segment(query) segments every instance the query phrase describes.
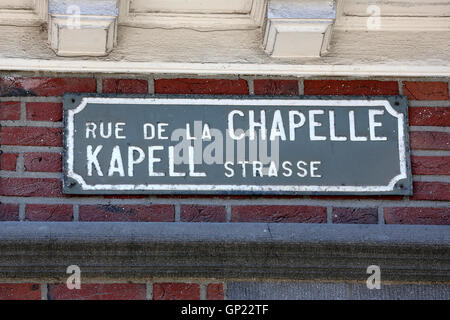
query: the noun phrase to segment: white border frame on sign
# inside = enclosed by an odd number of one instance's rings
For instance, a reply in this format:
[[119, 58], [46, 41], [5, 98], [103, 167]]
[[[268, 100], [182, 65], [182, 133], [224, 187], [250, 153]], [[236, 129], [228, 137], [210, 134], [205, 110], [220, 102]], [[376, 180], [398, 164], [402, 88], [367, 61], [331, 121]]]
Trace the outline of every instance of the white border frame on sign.
[[[210, 99], [158, 98], [113, 98], [83, 97], [79, 106], [72, 110], [68, 110], [67, 117], [67, 176], [77, 181], [83, 190], [88, 191], [203, 191], [224, 191], [231, 192], [235, 191], [258, 192], [370, 192], [384, 192], [393, 191], [396, 183], [401, 180], [407, 178], [406, 152], [404, 130], [404, 115], [398, 112], [393, 108], [388, 100], [308, 100], [296, 100], [276, 99], [272, 100], [250, 99], [241, 100], [231, 99]], [[73, 166], [74, 156], [74, 116], [85, 108], [88, 103], [105, 104], [130, 104], [189, 105], [213, 105], [232, 106], [259, 105], [263, 104], [269, 106], [323, 106], [327, 107], [364, 106], [384, 106], [387, 112], [398, 119], [398, 139], [400, 170], [400, 174], [392, 178], [387, 186], [309, 186], [293, 185], [277, 186], [245, 185], [214, 185], [170, 184], [118, 184], [114, 185], [106, 184], [89, 185], [84, 181], [83, 177], [74, 172]]]

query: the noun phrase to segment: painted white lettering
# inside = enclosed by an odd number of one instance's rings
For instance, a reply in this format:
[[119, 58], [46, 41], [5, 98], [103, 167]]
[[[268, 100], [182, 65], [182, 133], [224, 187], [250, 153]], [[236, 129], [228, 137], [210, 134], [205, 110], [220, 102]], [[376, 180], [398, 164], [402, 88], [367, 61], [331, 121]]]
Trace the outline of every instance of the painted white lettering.
[[329, 117], [330, 135], [330, 140], [333, 141], [347, 141], [347, 137], [341, 136], [336, 136], [335, 115], [335, 114], [333, 110], [330, 110], [329, 113]]
[[352, 110], [350, 111], [349, 112], [349, 122], [350, 136], [350, 140], [353, 141], [367, 141], [367, 137], [360, 136], [356, 136], [355, 119], [354, 111]]
[[155, 157], [154, 152], [160, 150], [158, 151], [164, 150], [164, 147], [162, 146], [149, 146], [148, 149], [148, 156], [149, 172], [149, 176], [154, 177], [161, 176], [165, 176], [165, 173], [161, 172], [155, 172], [154, 169], [154, 163], [161, 162], [161, 158], [159, 158]]
[[96, 137], [95, 130], [97, 129], [97, 125], [95, 123], [91, 122], [86, 122], [86, 139], [88, 139], [91, 133], [93, 139], [97, 138]]
[[126, 125], [126, 123], [120, 122], [115, 124], [115, 138], [118, 139], [126, 139], [126, 136], [120, 134], [123, 133], [124, 128], [122, 127]]
[[[134, 165], [141, 163], [145, 159], [145, 155], [144, 151], [140, 148], [135, 146], [129, 146], [128, 149], [128, 175], [129, 177], [133, 177], [134, 173]], [[136, 151], [138, 153], [138, 157], [134, 159], [134, 155]]]
[[165, 127], [166, 127], [170, 124], [166, 123], [159, 123], [157, 124], [158, 130], [158, 138], [162, 140], [166, 140], [170, 137], [163, 135], [166, 131]]
[[382, 115], [384, 114], [384, 110], [376, 110], [370, 109], [369, 112], [369, 126], [370, 136], [370, 140], [375, 141], [387, 141], [387, 137], [377, 137], [375, 131], [376, 127], [381, 127], [383, 123], [377, 122], [375, 120], [375, 116]]
[[101, 170], [99, 162], [97, 158], [99, 153], [103, 147], [102, 145], [97, 146], [94, 151], [93, 153], [93, 149], [92, 145], [88, 145], [87, 148], [87, 174], [88, 176], [92, 176], [93, 166], [92, 168], [93, 164], [97, 172], [98, 176], [103, 176], [102, 170]]
[[202, 138], [202, 140], [211, 140], [212, 138], [209, 126], [206, 122], [203, 127]]
[[238, 136], [235, 135], [234, 122], [234, 115], [236, 114], [242, 117], [244, 116], [244, 113], [242, 111], [238, 110], [232, 110], [228, 115], [228, 132], [230, 137], [234, 140], [240, 140], [244, 138], [246, 134], [242, 133]]
[[120, 148], [117, 144], [113, 149], [111, 157], [110, 164], [108, 172], [108, 176], [113, 176], [114, 174], [115, 173], [119, 173], [120, 178], [125, 176], [122, 157], [121, 153]]
[[318, 168], [317, 166], [321, 164], [321, 161], [311, 161], [310, 164], [310, 175], [311, 177], [315, 177], [319, 178], [322, 176], [319, 174], [314, 173], [318, 170]]
[[283, 175], [286, 177], [290, 177], [292, 175], [292, 171], [291, 166], [292, 168], [292, 163], [289, 161], [285, 161], [282, 163], [282, 167], [284, 170]]
[[144, 137], [145, 140], [149, 140], [154, 139], [155, 135], [155, 129], [154, 125], [150, 123], [147, 123], [143, 125]]
[[246, 177], [246, 164], [250, 162], [246, 161], [238, 161], [238, 164], [241, 164], [242, 170], [242, 176], [245, 177]]
[[106, 134], [104, 129], [105, 125], [104, 122], [101, 122], [100, 125], [100, 135], [101, 137], [106, 139], [111, 137], [112, 135], [112, 123], [110, 122], [107, 123], [107, 132]]
[[190, 124], [188, 123], [186, 123], [186, 140], [196, 140], [195, 134], [193, 135], [191, 135], [190, 128]]
[[169, 146], [169, 151], [168, 155], [169, 159], [169, 176], [174, 177], [181, 177], [185, 176], [185, 173], [179, 172], [175, 172], [175, 167], [174, 169], [175, 164], [174, 153], [174, 148], [173, 146]]
[[250, 140], [255, 140], [255, 128], [258, 127], [260, 128], [261, 137], [262, 141], [266, 139], [266, 130], [265, 111], [263, 110], [260, 111], [260, 122], [256, 122], [255, 119], [255, 115], [254, 110], [250, 110], [249, 113], [249, 132]]
[[268, 176], [271, 177], [276, 177], [278, 176], [278, 172], [277, 167], [274, 161], [271, 161], [269, 167], [268, 172]]
[[309, 122], [310, 140], [313, 141], [321, 141], [326, 140], [326, 136], [317, 136], [315, 130], [316, 127], [321, 127], [322, 125], [321, 123], [316, 121], [315, 118], [316, 115], [322, 115], [324, 114], [324, 110], [310, 110], [309, 113]]
[[253, 177], [259, 176], [262, 177], [263, 175], [263, 171], [262, 173], [263, 166], [262, 162], [258, 161], [253, 161]]
[[[295, 141], [295, 135], [296, 137], [295, 129], [302, 127], [305, 123], [306, 119], [303, 113], [299, 112], [300, 111], [292, 110], [294, 111], [289, 111], [289, 127], [290, 137], [290, 141]], [[299, 121], [297, 123], [295, 120], [296, 117], [299, 117]]]
[[307, 176], [308, 174], [308, 172], [306, 168], [303, 167], [307, 166], [307, 163], [303, 161], [298, 161], [297, 163], [297, 167], [300, 171], [301, 172], [297, 172], [297, 175], [302, 178]]
[[194, 147], [190, 146], [189, 149], [189, 176], [196, 177], [205, 177], [207, 173], [203, 172], [195, 172], [194, 153]]
[[226, 173], [225, 171], [225, 176], [229, 178], [234, 176], [234, 170], [231, 166], [235, 163], [228, 161], [224, 163], [224, 166], [227, 171]]
[[286, 141], [286, 136], [280, 110], [275, 110], [274, 114], [271, 131], [270, 136], [270, 141], [274, 141], [276, 137], [280, 137], [282, 141]]

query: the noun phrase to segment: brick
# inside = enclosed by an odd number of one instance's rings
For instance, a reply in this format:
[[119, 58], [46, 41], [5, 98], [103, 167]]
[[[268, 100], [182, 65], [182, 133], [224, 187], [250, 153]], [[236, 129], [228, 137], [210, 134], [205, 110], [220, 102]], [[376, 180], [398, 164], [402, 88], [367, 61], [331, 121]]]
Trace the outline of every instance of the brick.
[[27, 120], [36, 121], [50, 121], [55, 122], [62, 121], [63, 111], [63, 107], [62, 103], [38, 102], [31, 102], [26, 104], [26, 116]]
[[20, 102], [16, 101], [13, 101], [9, 102], [0, 102], [0, 120], [20, 120], [21, 111], [20, 108]]
[[223, 285], [222, 283], [217, 283], [219, 284], [208, 284], [207, 289], [207, 300], [224, 300], [224, 296]]
[[26, 220], [31, 221], [73, 221], [73, 209], [72, 205], [58, 204], [54, 205], [40, 204], [28, 204], [26, 207]]
[[49, 284], [48, 295], [49, 300], [146, 300], [146, 284], [131, 284], [127, 283], [121, 284], [85, 284], [81, 283], [81, 289], [77, 289], [69, 290], [66, 284]]
[[445, 132], [434, 132], [424, 131], [422, 132], [414, 131], [410, 133], [410, 145], [412, 149], [429, 150], [450, 150], [450, 134]]
[[182, 205], [180, 211], [181, 221], [186, 222], [226, 222], [226, 211], [224, 206], [200, 205]]
[[23, 283], [0, 283], [0, 300], [41, 300], [41, 287], [39, 284]]
[[127, 221], [156, 222], [173, 222], [175, 213], [173, 205], [97, 205], [83, 205], [79, 207], [79, 217], [80, 221]]
[[0, 195], [5, 196], [35, 197], [62, 197], [62, 183], [60, 179], [32, 178], [0, 178]]
[[247, 81], [243, 79], [234, 80], [224, 79], [202, 79], [180, 78], [175, 79], [161, 79], [155, 80], [155, 93], [160, 94], [232, 94], [245, 95], [249, 94]]
[[0, 139], [2, 145], [10, 145], [33, 146], [62, 146], [62, 129], [60, 128], [29, 127], [2, 127], [0, 134]]
[[19, 205], [15, 204], [12, 204], [0, 203], [0, 221], [19, 221]]
[[61, 154], [57, 153], [42, 153], [36, 152], [38, 153], [24, 153], [24, 163], [25, 171], [36, 172], [62, 172], [62, 158]]
[[16, 171], [16, 166], [17, 162], [18, 154], [12, 153], [2, 153], [0, 156], [1, 159], [0, 164], [0, 168], [1, 170], [10, 171]]
[[413, 107], [409, 109], [409, 124], [415, 126], [450, 126], [450, 108], [446, 107]]
[[20, 78], [22, 77], [2, 77], [0, 80], [0, 96], [62, 96], [65, 92], [78, 93], [96, 93], [96, 80], [93, 78], [60, 78], [38, 77]]
[[378, 224], [378, 208], [359, 208], [341, 207], [337, 207], [333, 208], [332, 215], [332, 222], [338, 224]]
[[423, 200], [444, 201], [450, 201], [450, 183], [432, 182], [417, 182], [417, 181], [413, 183], [413, 193], [412, 200]]
[[102, 79], [102, 89], [103, 93], [131, 94], [148, 94], [148, 84], [147, 80], [127, 79]]
[[156, 300], [200, 300], [200, 288], [198, 284], [182, 283], [155, 283], [153, 286], [153, 299]]
[[450, 175], [450, 157], [442, 156], [412, 156], [411, 159], [412, 169], [412, 173], [416, 175]]
[[399, 94], [398, 85], [397, 81], [387, 81], [365, 80], [304, 80], [304, 94], [307, 95], [395, 95]]
[[298, 95], [299, 93], [298, 80], [286, 80], [264, 79], [260, 79], [258, 80], [254, 80], [254, 93], [257, 95]]
[[245, 206], [232, 206], [232, 222], [276, 222], [295, 223], [293, 222], [302, 223], [326, 223], [327, 218], [326, 207], [303, 206], [273, 205], [249, 205]]
[[407, 96], [411, 100], [448, 100], [449, 98], [448, 84], [445, 82], [415, 82], [407, 81], [403, 83], [403, 94]]
[[413, 207], [407, 208], [396, 207], [392, 208], [384, 208], [384, 215], [386, 224], [402, 224], [425, 225], [450, 225], [450, 208], [423, 208]]

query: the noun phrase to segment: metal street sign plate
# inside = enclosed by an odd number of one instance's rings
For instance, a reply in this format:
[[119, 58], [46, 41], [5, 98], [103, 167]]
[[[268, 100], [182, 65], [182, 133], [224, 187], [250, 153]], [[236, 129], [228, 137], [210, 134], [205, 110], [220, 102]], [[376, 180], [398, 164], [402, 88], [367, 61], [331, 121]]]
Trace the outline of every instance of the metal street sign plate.
[[401, 96], [376, 97], [258, 97], [128, 96], [83, 95], [65, 94], [64, 99], [64, 192], [70, 194], [302, 194], [390, 194], [407, 195], [412, 193], [407, 124], [407, 99]]

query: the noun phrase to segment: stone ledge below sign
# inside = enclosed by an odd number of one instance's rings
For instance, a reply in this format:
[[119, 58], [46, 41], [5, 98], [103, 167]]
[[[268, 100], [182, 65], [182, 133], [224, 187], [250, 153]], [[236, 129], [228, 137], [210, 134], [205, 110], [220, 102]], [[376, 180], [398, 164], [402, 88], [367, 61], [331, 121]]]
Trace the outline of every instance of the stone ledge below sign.
[[368, 276], [366, 272], [368, 265], [380, 265], [383, 281], [418, 282], [450, 282], [450, 234], [448, 226], [337, 225], [297, 224], [235, 223], [226, 224], [212, 223], [52, 223], [4, 222], [0, 224], [0, 277], [4, 279], [39, 279], [43, 278], [66, 279], [67, 265], [78, 264], [85, 278], [138, 279], [153, 277], [180, 278], [259, 279], [330, 280], [345, 280], [366, 281]]

